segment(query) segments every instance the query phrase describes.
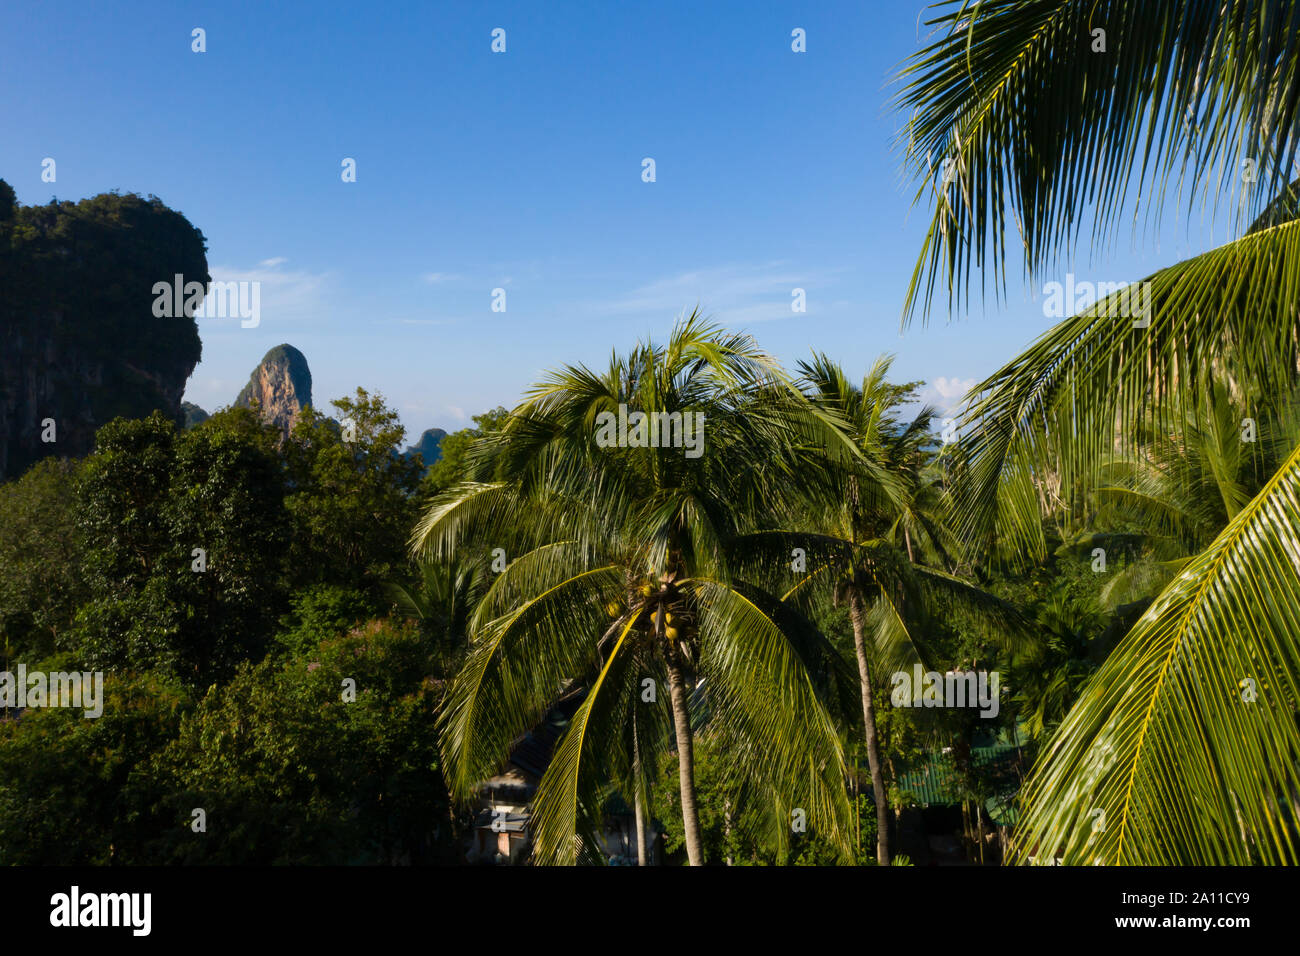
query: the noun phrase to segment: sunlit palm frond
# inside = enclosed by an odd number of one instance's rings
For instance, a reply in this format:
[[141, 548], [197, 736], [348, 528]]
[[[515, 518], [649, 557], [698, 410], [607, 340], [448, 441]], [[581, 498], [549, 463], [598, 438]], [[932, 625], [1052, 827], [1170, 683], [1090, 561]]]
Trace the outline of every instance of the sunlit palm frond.
[[619, 635], [560, 742], [540, 782], [535, 802], [534, 855], [538, 863], [562, 865], [599, 860], [596, 834], [602, 821], [601, 805], [607, 780], [620, 778], [629, 772], [631, 757], [621, 733], [636, 706], [637, 674], [630, 641], [640, 613], [634, 611], [620, 627]]
[[848, 857], [851, 812], [844, 785], [847, 770], [838, 733], [821, 700], [797, 649], [777, 624], [750, 596], [720, 582], [698, 581], [692, 585], [699, 607], [703, 651], [698, 670], [706, 684], [712, 718], [729, 728], [729, 734], [747, 739], [751, 748], [734, 753], [736, 761], [746, 759], [743, 773], [765, 783], [770, 791], [784, 796], [790, 807], [805, 810], [810, 828], [817, 830]]
[[1176, 407], [1196, 408], [1218, 381], [1228, 377], [1248, 388], [1262, 407], [1277, 407], [1291, 398], [1300, 351], [1296, 325], [1300, 295], [1300, 220], [1245, 237], [1150, 276], [1152, 309], [1150, 327], [1135, 327], [1133, 318], [1115, 315], [1118, 292], [1054, 327], [1017, 358], [976, 387], [974, 400], [964, 418], [963, 465], [957, 498], [967, 541], [984, 540], [993, 529], [1024, 551], [1043, 556], [1042, 522], [1058, 486], [1078, 506], [1098, 484], [1103, 470], [1118, 457], [1132, 454], [1131, 439], [1152, 414], [1155, 426], [1172, 432]]
[[1212, 543], [1165, 589], [1086, 686], [1027, 784], [1024, 816], [1016, 834], [1019, 858], [1062, 856], [1066, 863], [1227, 865], [1300, 863], [1300, 723], [1300, 453], [1298, 449], [1269, 483]]
[[620, 569], [610, 566], [582, 571], [524, 602], [473, 632], [467, 661], [451, 685], [440, 721], [449, 788], [459, 796], [469, 796], [476, 783], [498, 772], [516, 738], [533, 727], [567, 682], [582, 679], [597, 656], [596, 636], [608, 628], [608, 617], [596, 597], [621, 581]]
[[[1158, 217], [1170, 182], [1188, 186], [1188, 202], [1230, 196], [1233, 216], [1253, 216], [1288, 180], [1300, 133], [1300, 8], [1288, 0], [952, 0], [936, 4], [927, 25], [938, 35], [901, 69], [900, 108], [911, 115], [900, 136], [919, 202], [933, 190], [933, 217], [911, 282], [905, 315], [927, 307], [937, 292], [945, 292], [952, 307], [966, 302], [977, 271], [1001, 288], [1010, 255], [1023, 255], [1031, 278], [1077, 237], [1086, 208], [1095, 209], [1093, 240], [1110, 233], [1134, 196], [1136, 209]], [[1245, 160], [1255, 163], [1252, 176], [1242, 175]], [[1018, 236], [1008, 243], [1013, 222]]]

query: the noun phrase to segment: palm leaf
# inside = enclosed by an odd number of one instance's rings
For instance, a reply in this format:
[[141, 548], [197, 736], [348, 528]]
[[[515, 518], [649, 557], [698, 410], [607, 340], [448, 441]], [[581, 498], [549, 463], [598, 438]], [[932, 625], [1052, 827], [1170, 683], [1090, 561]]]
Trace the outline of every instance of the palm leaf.
[[1300, 863], [1300, 727], [1297, 723], [1300, 662], [1300, 456], [1300, 449], [1212, 543], [1164, 590], [1085, 688], [1026, 785], [1026, 811], [1017, 835], [1017, 856], [1062, 856], [1066, 863], [1225, 865]]
[[[1300, 7], [1286, 0], [951, 0], [933, 5], [936, 39], [912, 57], [899, 76], [905, 83], [897, 102], [911, 117], [901, 134], [910, 173], [919, 181], [917, 201], [935, 191], [933, 217], [911, 282], [905, 314], [909, 316], [944, 289], [953, 308], [966, 301], [975, 271], [1004, 280], [1008, 258], [1006, 232], [1014, 221], [1030, 279], [1077, 237], [1084, 208], [1095, 202], [1093, 240], [1112, 233], [1135, 193], [1137, 211], [1159, 217], [1170, 181], [1187, 186], [1188, 206], [1228, 192], [1234, 217], [1251, 216], [1286, 183], [1300, 137]], [[1097, 28], [1105, 32], [1106, 52], [1094, 50]], [[1241, 175], [1247, 158], [1257, 164], [1254, 178]]]
[[[1113, 295], [1054, 327], [1017, 358], [976, 387], [963, 424], [961, 479], [957, 493], [966, 541], [985, 540], [992, 531], [1039, 558], [1046, 554], [1042, 520], [1051, 507], [1072, 502], [1078, 507], [1109, 464], [1132, 453], [1132, 446], [1121, 439], [1136, 433], [1154, 410], [1156, 427], [1172, 432], [1175, 407], [1197, 408], [1219, 380], [1228, 377], [1251, 390], [1265, 406], [1278, 407], [1292, 395], [1300, 346], [1296, 335], [1297, 305], [1300, 300], [1300, 219], [1247, 236], [1150, 276], [1153, 317], [1149, 327], [1135, 328], [1130, 318], [1116, 317]], [[1053, 501], [1051, 491], [1059, 485], [1069, 501]]]

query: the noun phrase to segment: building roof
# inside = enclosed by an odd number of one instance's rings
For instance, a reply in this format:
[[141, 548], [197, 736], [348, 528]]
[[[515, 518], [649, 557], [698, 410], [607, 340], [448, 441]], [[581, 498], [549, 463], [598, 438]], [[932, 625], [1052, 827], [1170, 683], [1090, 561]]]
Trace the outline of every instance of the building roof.
[[[1009, 799], [1018, 792], [1022, 775], [1028, 764], [1026, 740], [1017, 732], [1013, 740], [993, 739], [971, 748], [972, 771], [989, 785], [997, 795], [986, 800], [986, 808], [997, 823], [1001, 816], [1009, 824], [1015, 822], [1015, 808]], [[922, 767], [901, 775], [898, 786], [908, 806], [955, 806], [962, 802], [961, 783], [951, 753], [929, 753]]]

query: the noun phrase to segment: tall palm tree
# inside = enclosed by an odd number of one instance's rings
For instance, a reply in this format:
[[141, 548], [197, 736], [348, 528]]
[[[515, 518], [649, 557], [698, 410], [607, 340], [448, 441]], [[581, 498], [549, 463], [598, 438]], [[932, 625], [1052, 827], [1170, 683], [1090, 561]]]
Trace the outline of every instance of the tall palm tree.
[[[471, 616], [469, 658], [450, 689], [441, 724], [451, 789], [463, 797], [502, 763], [513, 741], [532, 726], [564, 687], [584, 687], [586, 693], [540, 782], [535, 799], [535, 856], [544, 863], [594, 859], [596, 826], [610, 781], [626, 796], [641, 797], [640, 777], [665, 746], [676, 751], [685, 843], [691, 865], [704, 863], [693, 777], [691, 692], [703, 691], [710, 726], [729, 741], [732, 761], [790, 814], [797, 810], [849, 855], [850, 814], [840, 740], [815, 678], [832, 650], [792, 610], [735, 573], [729, 543], [754, 528], [770, 508], [790, 508], [802, 491], [800, 476], [821, 460], [855, 453], [831, 420], [809, 403], [749, 338], [708, 326], [694, 314], [676, 326], [666, 344], [643, 343], [600, 374], [580, 366], [548, 373], [496, 433], [477, 442], [470, 455], [474, 476], [433, 500], [412, 536], [416, 553], [448, 557], [465, 547], [500, 548], [509, 559]], [[643, 415], [656, 419], [663, 442], [645, 442]], [[671, 443], [671, 421], [703, 429], [690, 436]], [[628, 425], [611, 444], [607, 415]], [[657, 701], [656, 688], [667, 688], [668, 712]]]
[[[767, 559], [767, 570], [798, 581], [785, 597], [799, 600], [822, 586], [848, 607], [853, 634], [864, 742], [877, 818], [877, 863], [890, 865], [889, 806], [877, 730], [874, 662], [904, 667], [926, 655], [927, 613], [940, 606], [956, 607], [983, 626], [1000, 642], [1014, 643], [1025, 628], [1013, 608], [953, 574], [952, 536], [946, 527], [946, 500], [928, 466], [933, 410], [923, 406], [909, 422], [900, 418], [900, 408], [913, 398], [914, 385], [893, 385], [886, 380], [893, 359], [879, 358], [858, 386], [849, 380], [842, 368], [820, 353], [800, 364], [800, 382], [813, 404], [839, 423], [860, 455], [835, 461], [806, 480], [817, 505], [783, 517], [787, 523], [753, 534], [743, 541], [750, 556]], [[806, 574], [789, 555], [804, 554]]]
[[[1073, 246], [1084, 209], [1092, 208], [1094, 241], [1111, 234], [1122, 215], [1159, 214], [1172, 179], [1217, 210], [1224, 204], [1240, 238], [1148, 277], [1149, 304], [1135, 320], [1129, 293], [1114, 293], [1059, 324], [975, 389], [967, 419], [961, 499], [965, 540], [1024, 555], [1044, 554], [1044, 517], [1066, 510], [1078, 514], [1115, 457], [1137, 459], [1135, 435], [1148, 415], [1197, 407], [1218, 381], [1230, 377], [1265, 404], [1280, 405], [1290, 391], [1300, 357], [1295, 305], [1300, 299], [1300, 233], [1295, 190], [1287, 185], [1300, 137], [1300, 7], [1287, 0], [988, 0], [939, 4], [932, 26], [939, 35], [903, 69], [909, 162], [925, 194], [941, 169], [932, 223], [914, 275], [906, 315], [922, 310], [944, 289], [954, 307], [967, 299], [974, 271], [987, 268], [1000, 289], [1005, 280], [1007, 227], [1016, 223], [1028, 276], [1034, 280]], [[1300, 725], [1300, 582], [1293, 559], [1300, 550], [1300, 447], [1293, 447], [1262, 487], [1164, 589], [1100, 668], [1067, 716], [1029, 782], [1018, 851], [1091, 863], [1293, 863], [1300, 860]]]

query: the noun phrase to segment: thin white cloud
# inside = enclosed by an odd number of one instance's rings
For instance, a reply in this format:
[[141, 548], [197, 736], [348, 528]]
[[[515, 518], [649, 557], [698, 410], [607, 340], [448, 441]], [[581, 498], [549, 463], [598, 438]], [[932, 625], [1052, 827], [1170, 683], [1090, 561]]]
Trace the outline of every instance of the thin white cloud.
[[[260, 284], [260, 324], [264, 327], [270, 323], [297, 322], [305, 320], [319, 320], [321, 314], [329, 311], [330, 274], [304, 271], [284, 271], [278, 267], [280, 263], [268, 265], [276, 260], [264, 260], [256, 268], [242, 269], [226, 264], [216, 264], [209, 267], [213, 282], [256, 282]], [[199, 323], [229, 324], [232, 320], [199, 318]]]
[[266, 268], [275, 268], [288, 261], [286, 257], [274, 257], [260, 261], [260, 265]]
[[[833, 281], [831, 272], [798, 270], [785, 263], [777, 262], [757, 265], [729, 265], [685, 272], [638, 287], [618, 298], [588, 304], [590, 311], [606, 315], [673, 315], [698, 305], [701, 311], [721, 324], [738, 326], [806, 315], [816, 310], [818, 303], [831, 301], [826, 291]], [[805, 313], [794, 312], [795, 289], [804, 289]]]

